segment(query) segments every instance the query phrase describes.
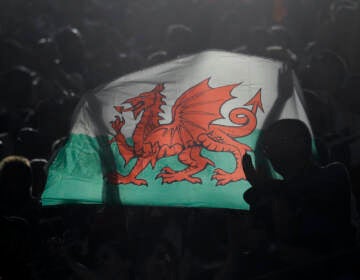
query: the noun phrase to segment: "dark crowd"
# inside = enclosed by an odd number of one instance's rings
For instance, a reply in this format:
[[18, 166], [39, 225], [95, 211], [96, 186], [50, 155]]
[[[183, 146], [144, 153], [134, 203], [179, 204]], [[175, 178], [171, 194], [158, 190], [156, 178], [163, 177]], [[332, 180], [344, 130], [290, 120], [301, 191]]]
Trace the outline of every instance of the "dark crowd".
[[[127, 0], [1, 0], [0, 8], [0, 279], [164, 279], [168, 280], [197, 279], [360, 279], [358, 217], [360, 190], [360, 1], [352, 0]], [[317, 155], [311, 154], [311, 134], [301, 121], [285, 120], [269, 123], [259, 141], [259, 151], [268, 159], [255, 168], [247, 154], [243, 159], [245, 173], [252, 186], [243, 196], [250, 206], [250, 211], [221, 209], [140, 207], [116, 205], [71, 205], [41, 208], [40, 198], [46, 181], [47, 168], [52, 155], [66, 140], [73, 110], [84, 93], [125, 74], [178, 57], [209, 49], [220, 49], [281, 60], [286, 67], [294, 69], [304, 93], [304, 100], [317, 146]], [[294, 82], [286, 70], [279, 75], [279, 103], [286, 101]], [[284, 180], [271, 179], [266, 171], [268, 161]]]

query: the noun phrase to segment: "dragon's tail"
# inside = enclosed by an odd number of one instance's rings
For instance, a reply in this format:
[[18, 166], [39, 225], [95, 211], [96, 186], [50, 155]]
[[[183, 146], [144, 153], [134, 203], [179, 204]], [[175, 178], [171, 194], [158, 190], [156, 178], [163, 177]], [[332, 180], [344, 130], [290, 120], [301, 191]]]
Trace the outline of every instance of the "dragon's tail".
[[252, 106], [251, 110], [244, 108], [236, 108], [231, 111], [229, 117], [231, 121], [235, 124], [240, 126], [222, 126], [220, 129], [225, 133], [233, 138], [246, 136], [252, 133], [255, 129], [257, 125], [257, 121], [256, 114], [258, 109], [264, 112], [262, 103], [261, 98], [261, 89], [259, 89], [255, 95], [244, 105], [247, 106]]
[[230, 126], [214, 125], [218, 128], [223, 132], [230, 136], [234, 138], [247, 136], [248, 135], [252, 133], [256, 127], [257, 123], [257, 120], [255, 115], [252, 111], [245, 108], [234, 108], [230, 113], [229, 117], [231, 121], [232, 122], [239, 126]]

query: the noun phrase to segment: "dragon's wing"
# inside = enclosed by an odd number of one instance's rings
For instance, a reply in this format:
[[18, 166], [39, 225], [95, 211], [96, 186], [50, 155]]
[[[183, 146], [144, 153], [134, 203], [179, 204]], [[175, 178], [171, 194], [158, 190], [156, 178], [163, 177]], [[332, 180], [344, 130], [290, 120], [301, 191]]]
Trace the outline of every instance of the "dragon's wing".
[[215, 120], [222, 118], [220, 110], [222, 105], [227, 101], [235, 97], [231, 96], [231, 91], [240, 84], [234, 84], [213, 88], [209, 86], [210, 77], [183, 93], [176, 101], [172, 109], [172, 123], [161, 125], [152, 132], [145, 142], [157, 143], [160, 147], [164, 145], [170, 147], [177, 144], [184, 146], [193, 145], [197, 143], [198, 136], [203, 133], [209, 132], [209, 125]]
[[231, 94], [231, 91], [240, 84], [234, 84], [213, 88], [209, 86], [209, 82], [210, 78], [208, 78], [188, 90], [178, 98], [172, 109], [173, 124], [186, 130], [193, 135], [197, 135], [209, 131], [209, 125], [214, 121], [222, 117], [220, 110], [222, 105], [227, 101], [234, 98]]

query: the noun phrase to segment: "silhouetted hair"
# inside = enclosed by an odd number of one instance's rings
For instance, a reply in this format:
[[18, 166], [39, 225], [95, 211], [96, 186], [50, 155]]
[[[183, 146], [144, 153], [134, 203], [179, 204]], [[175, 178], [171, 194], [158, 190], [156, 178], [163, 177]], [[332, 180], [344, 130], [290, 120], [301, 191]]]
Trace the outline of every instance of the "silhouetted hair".
[[32, 179], [31, 166], [30, 162], [27, 158], [19, 156], [9, 156], [0, 161], [0, 191], [2, 200], [7, 199], [11, 200], [13, 199], [17, 199], [21, 200], [30, 198], [30, 188]]

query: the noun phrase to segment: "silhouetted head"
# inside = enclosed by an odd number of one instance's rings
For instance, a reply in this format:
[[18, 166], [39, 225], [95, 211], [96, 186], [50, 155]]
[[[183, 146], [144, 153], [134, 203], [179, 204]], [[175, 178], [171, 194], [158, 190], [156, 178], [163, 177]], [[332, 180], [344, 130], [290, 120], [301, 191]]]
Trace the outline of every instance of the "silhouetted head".
[[278, 45], [284, 48], [287, 48], [292, 47], [292, 40], [291, 35], [285, 27], [281, 25], [273, 25], [268, 28], [267, 33], [268, 31], [269, 40], [269, 44], [272, 45]]
[[31, 199], [30, 193], [30, 189], [32, 181], [32, 177], [30, 161], [27, 158], [19, 156], [9, 156], [0, 161], [0, 198], [3, 205], [5, 204], [12, 207], [16, 207], [16, 205], [21, 205]]
[[343, 1], [332, 1], [331, 5], [329, 5], [329, 13], [331, 21], [337, 24], [340, 28], [344, 28], [346, 26], [349, 28], [350, 25], [355, 22], [358, 16], [359, 6], [357, 2], [358, 1], [341, 0]]
[[292, 51], [281, 46], [276, 45], [272, 45], [265, 48], [264, 56], [267, 57], [284, 62], [290, 65], [296, 65], [297, 61], [297, 57], [295, 53], [292, 52]]
[[276, 122], [266, 129], [263, 133], [261, 141], [262, 147], [265, 154], [270, 161], [274, 169], [285, 178], [292, 177], [305, 169], [309, 165], [311, 158], [311, 135], [309, 130], [305, 124], [301, 121], [293, 119], [284, 119]]
[[192, 30], [188, 26], [181, 24], [172, 24], [167, 27], [166, 34], [166, 43], [168, 55], [171, 57], [175, 57], [177, 56], [191, 53], [193, 50], [193, 34]]
[[77, 72], [81, 71], [84, 55], [84, 44], [82, 36], [79, 30], [73, 27], [69, 26], [62, 29], [57, 32], [54, 37], [54, 40], [58, 47], [59, 53], [60, 51], [62, 65], [67, 72]]
[[38, 105], [40, 101], [41, 102], [47, 99], [59, 99], [64, 97], [66, 93], [65, 90], [62, 85], [57, 84], [55, 81], [42, 78], [43, 77], [36, 77], [33, 81], [32, 85], [32, 89], [34, 98], [34, 102]]
[[267, 45], [268, 47], [269, 43], [269, 35], [266, 29], [262, 27], [254, 27], [249, 30], [249, 35], [247, 41], [247, 45], [248, 53], [256, 55], [263, 55], [264, 52]]
[[30, 159], [44, 155], [45, 155], [43, 149], [41, 136], [37, 130], [30, 127], [24, 127], [19, 130], [16, 136], [15, 143], [14, 142], [15, 154], [20, 155]]
[[60, 63], [60, 55], [57, 44], [55, 43], [53, 39], [48, 37], [44, 37], [39, 40], [36, 44], [35, 49], [35, 53], [40, 61], [38, 62], [43, 64], [43, 66], [48, 66], [55, 65]]
[[150, 66], [162, 63], [166, 61], [167, 59], [167, 52], [163, 50], [159, 50], [159, 51], [154, 52], [150, 54], [147, 58], [147, 60], [146, 64], [149, 66]]

